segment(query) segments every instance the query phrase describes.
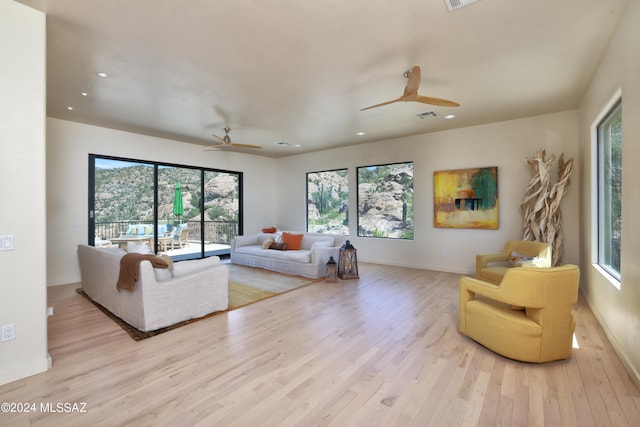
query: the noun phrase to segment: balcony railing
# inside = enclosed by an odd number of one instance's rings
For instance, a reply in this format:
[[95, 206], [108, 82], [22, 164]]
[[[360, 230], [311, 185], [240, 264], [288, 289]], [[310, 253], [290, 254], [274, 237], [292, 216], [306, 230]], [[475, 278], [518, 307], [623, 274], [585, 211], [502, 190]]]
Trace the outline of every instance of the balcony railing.
[[[225, 221], [204, 221], [204, 243], [230, 244], [232, 239], [238, 235], [238, 223]], [[143, 224], [148, 224], [148, 221], [129, 220], [129, 221], [96, 222], [95, 227], [96, 235], [105, 240], [116, 238], [126, 233], [130, 225]], [[200, 221], [188, 221], [189, 235], [189, 240], [196, 241], [201, 241], [201, 232]]]

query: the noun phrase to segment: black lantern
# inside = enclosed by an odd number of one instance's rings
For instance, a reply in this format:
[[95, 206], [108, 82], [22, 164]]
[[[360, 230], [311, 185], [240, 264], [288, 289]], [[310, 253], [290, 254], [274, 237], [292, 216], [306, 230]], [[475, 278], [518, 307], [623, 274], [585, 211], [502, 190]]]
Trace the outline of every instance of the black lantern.
[[356, 247], [355, 249], [348, 239], [340, 249], [339, 253], [338, 272], [338, 277], [341, 279], [354, 279], [359, 278], [358, 273], [357, 258]]
[[337, 264], [333, 256], [330, 256], [330, 258], [326, 265], [326, 277], [325, 281], [328, 282], [333, 283], [337, 282], [338, 277], [337, 276]]

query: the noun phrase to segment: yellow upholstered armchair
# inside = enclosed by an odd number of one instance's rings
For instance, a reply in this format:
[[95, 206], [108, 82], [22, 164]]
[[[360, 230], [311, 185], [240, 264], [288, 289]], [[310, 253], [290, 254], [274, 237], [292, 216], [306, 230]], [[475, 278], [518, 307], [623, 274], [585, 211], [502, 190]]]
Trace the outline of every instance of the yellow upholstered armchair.
[[[476, 255], [476, 278], [496, 284], [500, 283], [508, 268], [514, 266], [546, 268], [551, 267], [552, 259], [552, 252], [549, 243], [519, 240], [509, 240], [506, 243], [502, 252], [489, 254], [480, 254]], [[517, 259], [518, 255], [533, 259], [527, 260], [523, 260]], [[517, 258], [512, 261], [514, 265], [510, 265], [511, 261], [514, 256]]]
[[499, 285], [468, 277], [461, 277], [459, 284], [459, 331], [474, 340], [497, 353], [509, 358], [522, 361], [540, 363], [567, 358], [571, 356], [575, 321], [571, 312], [572, 306], [577, 302], [579, 281], [579, 268], [573, 264], [549, 268], [531, 268], [517, 267], [508, 270]]

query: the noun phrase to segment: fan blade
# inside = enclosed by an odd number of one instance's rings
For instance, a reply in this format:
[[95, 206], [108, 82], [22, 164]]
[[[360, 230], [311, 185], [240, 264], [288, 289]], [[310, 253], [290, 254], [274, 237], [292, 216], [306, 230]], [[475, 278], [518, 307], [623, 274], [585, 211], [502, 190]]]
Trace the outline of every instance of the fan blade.
[[432, 105], [447, 107], [457, 107], [461, 105], [456, 102], [444, 99], [437, 98], [424, 96], [418, 94], [414, 100], [414, 101]]
[[402, 96], [393, 100], [360, 109], [362, 111], [386, 105], [397, 102], [417, 102], [446, 107], [457, 107], [461, 105], [456, 102], [444, 99], [429, 97], [417, 94], [421, 78], [421, 70], [419, 66], [413, 66], [408, 73], [408, 81]]
[[259, 146], [246, 144], [242, 144], [236, 143], [231, 142], [231, 143], [227, 145], [244, 148], [260, 149], [263, 147]]
[[403, 100], [401, 96], [400, 98], [378, 104], [359, 109], [362, 111], [370, 109], [375, 108], [386, 105], [398, 102]]
[[215, 134], [212, 134], [212, 136], [219, 140], [222, 144], [226, 144], [225, 140], [221, 137]]
[[404, 91], [404, 96], [416, 95], [420, 84], [421, 78], [421, 70], [419, 66], [413, 66], [409, 73], [408, 77], [408, 81]]

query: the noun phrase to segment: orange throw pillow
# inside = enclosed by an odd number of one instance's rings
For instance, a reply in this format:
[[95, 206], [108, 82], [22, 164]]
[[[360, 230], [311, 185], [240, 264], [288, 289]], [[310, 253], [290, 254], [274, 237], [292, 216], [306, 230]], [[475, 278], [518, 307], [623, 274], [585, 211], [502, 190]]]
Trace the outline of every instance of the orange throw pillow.
[[284, 232], [282, 236], [283, 240], [283, 242], [287, 244], [287, 250], [299, 250], [301, 247], [301, 241], [303, 237], [303, 235], [302, 234], [298, 234], [288, 233]]

